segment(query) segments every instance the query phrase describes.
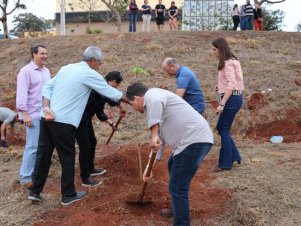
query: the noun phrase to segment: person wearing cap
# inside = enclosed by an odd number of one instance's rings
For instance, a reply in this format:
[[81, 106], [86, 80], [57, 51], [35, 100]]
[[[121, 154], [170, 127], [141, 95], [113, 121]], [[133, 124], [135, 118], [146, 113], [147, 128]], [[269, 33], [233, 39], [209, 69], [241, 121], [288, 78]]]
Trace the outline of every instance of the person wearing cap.
[[[0, 107], [0, 113], [1, 131], [1, 146], [4, 147], [8, 147], [8, 143], [6, 138], [6, 134], [7, 126], [9, 125], [11, 126], [11, 130], [13, 130], [14, 126], [14, 123], [17, 119], [17, 113], [8, 108], [4, 107]], [[13, 132], [12, 133], [13, 135]]]
[[162, 0], [159, 0], [159, 4], [157, 4], [155, 8], [156, 22], [158, 29], [158, 31], [163, 31], [164, 26], [165, 14], [165, 9], [166, 11], [165, 5], [162, 4]]
[[171, 6], [168, 11], [169, 20], [169, 24], [170, 30], [177, 30], [177, 19], [178, 9], [176, 5], [175, 7], [175, 3], [173, 0], [171, 3]]

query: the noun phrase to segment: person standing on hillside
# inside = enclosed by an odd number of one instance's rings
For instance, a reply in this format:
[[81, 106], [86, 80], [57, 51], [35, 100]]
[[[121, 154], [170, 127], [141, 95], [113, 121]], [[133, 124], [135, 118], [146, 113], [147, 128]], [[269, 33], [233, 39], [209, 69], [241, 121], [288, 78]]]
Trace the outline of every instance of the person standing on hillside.
[[[112, 122], [104, 112], [104, 107], [107, 102], [110, 106], [118, 106], [120, 109], [120, 117], [125, 117], [125, 107], [119, 102], [114, 102], [102, 95], [93, 90], [92, 90], [90, 95], [81, 120], [79, 126], [76, 131], [76, 140], [79, 146], [80, 151], [79, 154], [79, 160], [81, 173], [80, 173], [82, 180], [82, 186], [88, 187], [91, 186], [98, 186], [103, 182], [95, 180], [90, 176], [102, 175], [106, 173], [106, 169], [95, 168], [94, 164], [95, 156], [95, 151], [97, 142], [94, 131], [92, 121], [93, 116], [96, 115], [99, 120], [107, 122], [114, 130], [115, 128]], [[115, 88], [119, 86], [123, 79], [119, 71], [111, 71], [105, 78], [106, 82], [111, 86]]]
[[240, 29], [241, 31], [246, 30], [246, 22], [245, 13], [244, 9], [245, 7], [243, 4], [240, 9], [240, 15], [239, 13], [240, 21]]
[[6, 148], [9, 146], [7, 140], [6, 136], [7, 132], [7, 126], [10, 125], [11, 127], [11, 131], [13, 135], [14, 126], [14, 122], [17, 121], [17, 113], [10, 109], [5, 107], [0, 107], [0, 114], [1, 132], [1, 146]]
[[245, 7], [244, 5], [245, 18], [245, 22], [246, 30], [253, 30], [254, 14], [253, 10], [253, 6], [251, 5], [250, 0], [247, 0], [246, 3]]
[[129, 18], [129, 32], [136, 32], [136, 26], [137, 16], [138, 8], [135, 0], [131, 0], [129, 6], [129, 12], [128, 10]]
[[263, 31], [263, 16], [262, 11], [259, 4], [257, 3], [255, 4], [254, 15], [254, 19], [255, 31]]
[[217, 125], [217, 129], [219, 134], [221, 138], [221, 145], [219, 159], [218, 164], [214, 171], [216, 172], [224, 170], [231, 170], [234, 162], [241, 163], [241, 157], [238, 149], [233, 140], [231, 136], [231, 127], [234, 121], [236, 115], [241, 108], [242, 107], [243, 99], [242, 93], [244, 89], [243, 75], [240, 63], [231, 51], [229, 46], [227, 42], [224, 38], [218, 38], [212, 41], [212, 45], [213, 55], [219, 60], [218, 69], [218, 80], [215, 89], [218, 93], [221, 99], [219, 105], [216, 110], [218, 114], [220, 113]]
[[[169, 181], [169, 190], [172, 201], [172, 209], [163, 209], [161, 213], [164, 217], [169, 217], [173, 215], [173, 225], [179, 226], [182, 225], [190, 225], [189, 202], [189, 194], [190, 184], [202, 161], [210, 150], [213, 144], [213, 134], [207, 121], [200, 115], [184, 100], [172, 92], [158, 88], [147, 89], [142, 83], [134, 83], [127, 88], [126, 96], [130, 101], [134, 109], [140, 113], [144, 113], [147, 119], [147, 125], [150, 131], [150, 146], [153, 152], [157, 151], [156, 160], [162, 160], [165, 147], [168, 144], [172, 149], [172, 153], [168, 161]], [[150, 162], [148, 162], [143, 175], [143, 180], [147, 181], [151, 178], [145, 176]]]
[[158, 31], [163, 31], [165, 18], [165, 9], [166, 11], [165, 5], [162, 4], [162, 0], [159, 0], [159, 4], [157, 4], [155, 8], [156, 22], [158, 29]]
[[236, 4], [235, 4], [232, 11], [232, 16], [234, 27], [233, 25], [233, 30], [237, 30], [237, 28], [240, 22], [239, 11], [238, 5]]
[[148, 4], [148, 0], [144, 0], [144, 4], [142, 6], [140, 10], [142, 11], [142, 21], [143, 19], [142, 26], [142, 32], [146, 32], [145, 31], [149, 32], [150, 30], [151, 14], [152, 10], [150, 5]]
[[205, 110], [206, 105], [204, 96], [198, 80], [194, 72], [189, 68], [178, 64], [175, 58], [167, 58], [163, 61], [162, 65], [162, 69], [168, 74], [172, 76], [175, 76], [177, 81], [177, 85], [176, 94], [181, 97], [192, 106], [195, 110], [201, 114], [203, 114]]
[[76, 129], [79, 125], [90, 94], [92, 89], [117, 103], [122, 97], [122, 93], [109, 85], [97, 71], [102, 63], [103, 55], [100, 49], [94, 46], [90, 46], [84, 51], [82, 61], [78, 63], [69, 64], [63, 67], [58, 71], [57, 75], [46, 83], [43, 89], [43, 97], [44, 113], [41, 122], [41, 129], [37, 154], [37, 158], [33, 175], [33, 181], [28, 198], [29, 200], [38, 201], [42, 201], [41, 193], [44, 187], [48, 174], [50, 168], [52, 155], [55, 147], [56, 148], [62, 168], [61, 183], [62, 205], [68, 205], [85, 197], [86, 191], [76, 192], [74, 183], [75, 165], [75, 143]]
[[40, 129], [40, 116], [42, 96], [42, 87], [51, 77], [49, 69], [45, 67], [48, 55], [45, 45], [33, 45], [30, 49], [32, 61], [21, 69], [17, 77], [16, 106], [19, 116], [19, 120], [23, 122], [26, 127], [26, 142], [20, 170], [20, 185], [25, 185], [28, 189], [32, 183], [32, 176], [36, 160], [36, 156]]
[[178, 9], [176, 5], [175, 7], [175, 3], [173, 0], [171, 3], [171, 6], [168, 11], [169, 20], [169, 24], [170, 30], [177, 30], [177, 19]]

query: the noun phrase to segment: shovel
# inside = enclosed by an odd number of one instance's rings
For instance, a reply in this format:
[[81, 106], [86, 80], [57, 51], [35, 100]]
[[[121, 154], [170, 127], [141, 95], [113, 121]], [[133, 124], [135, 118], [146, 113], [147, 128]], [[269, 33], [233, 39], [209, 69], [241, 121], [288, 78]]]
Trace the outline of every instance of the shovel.
[[[146, 188], [148, 183], [149, 182], [145, 181], [142, 186], [141, 191], [138, 195], [135, 195], [127, 197], [126, 203], [128, 204], [135, 205], [141, 205], [150, 204], [153, 202], [150, 200], [145, 200], [143, 199], [145, 194]], [[149, 177], [153, 166], [156, 155], [157, 154], [152, 151], [150, 160], [146, 173], [145, 177]]]

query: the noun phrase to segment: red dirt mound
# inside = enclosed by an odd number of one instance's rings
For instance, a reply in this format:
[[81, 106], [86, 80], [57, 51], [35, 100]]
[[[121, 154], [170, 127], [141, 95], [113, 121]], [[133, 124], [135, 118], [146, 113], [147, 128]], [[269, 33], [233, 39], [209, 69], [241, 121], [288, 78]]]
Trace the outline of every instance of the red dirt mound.
[[[142, 206], [132, 206], [125, 203], [126, 197], [139, 192], [143, 183], [140, 176], [138, 151], [141, 155], [142, 168], [144, 169], [148, 157], [149, 151], [148, 145], [127, 145], [112, 154], [107, 154], [97, 153], [97, 160], [96, 165], [107, 169], [107, 174], [98, 178], [103, 180], [103, 184], [96, 188], [91, 188], [87, 190], [88, 194], [85, 199], [66, 207], [57, 206], [58, 208], [40, 217], [42, 219], [34, 225], [58, 225], [62, 224], [67, 225], [143, 225], [166, 225], [171, 224], [172, 220], [161, 217], [160, 214], [161, 209], [170, 205], [170, 199], [168, 191], [168, 176], [166, 164], [166, 160], [170, 153], [169, 149], [165, 155], [165, 159], [162, 163], [158, 163], [154, 171], [154, 177], [148, 185], [146, 192], [146, 197], [153, 200], [153, 204]], [[209, 155], [203, 162], [191, 184], [190, 199], [191, 216], [192, 220], [201, 224], [221, 214], [224, 210], [224, 206], [230, 197], [230, 191], [215, 187], [209, 183], [213, 178], [211, 172], [216, 160], [213, 160]], [[57, 194], [60, 193], [54, 187], [59, 188], [59, 180], [51, 183], [51, 188], [47, 185], [45, 192]], [[77, 184], [78, 190], [83, 190], [79, 182]], [[79, 178], [75, 179], [80, 182]]]
[[279, 120], [264, 124], [261, 124], [254, 128], [249, 129], [246, 133], [247, 136], [259, 140], [269, 141], [272, 136], [279, 135], [283, 136], [284, 138], [283, 142], [287, 143], [296, 142], [300, 142], [301, 140], [301, 124], [300, 109], [296, 109], [288, 112], [285, 119]]
[[264, 106], [265, 104], [264, 95], [261, 93], [253, 93], [250, 98], [249, 103], [249, 107], [248, 105], [249, 110], [255, 110], [260, 108]]

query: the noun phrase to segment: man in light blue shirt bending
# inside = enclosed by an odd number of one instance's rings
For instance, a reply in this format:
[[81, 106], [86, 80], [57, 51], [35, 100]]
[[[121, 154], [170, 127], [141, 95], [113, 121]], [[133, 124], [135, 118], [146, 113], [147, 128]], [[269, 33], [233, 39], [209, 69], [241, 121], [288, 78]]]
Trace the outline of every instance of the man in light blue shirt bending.
[[51, 159], [54, 148], [56, 148], [62, 168], [61, 185], [62, 205], [68, 205], [83, 198], [87, 194], [84, 191], [76, 192], [74, 183], [75, 163], [75, 135], [76, 129], [79, 125], [81, 119], [91, 91], [92, 89], [104, 96], [116, 102], [122, 99], [122, 93], [109, 85], [105, 80], [97, 71], [102, 62], [103, 58], [102, 52], [98, 47], [90, 46], [84, 52], [82, 61], [80, 63], [70, 64], [62, 67], [54, 78], [48, 81], [43, 88], [42, 96], [44, 105], [40, 127], [40, 135], [36, 162], [33, 175], [33, 182], [28, 199], [35, 201], [42, 201], [41, 193], [46, 181], [51, 163]]

